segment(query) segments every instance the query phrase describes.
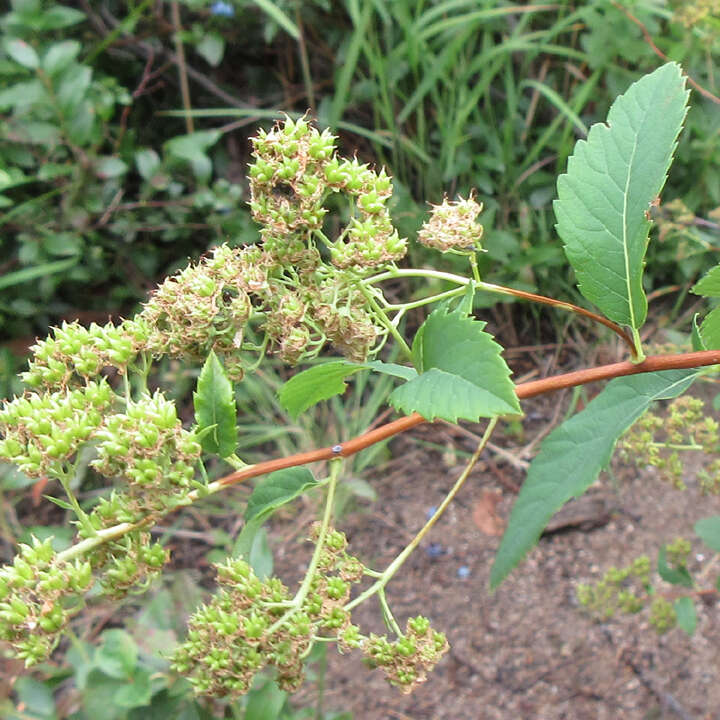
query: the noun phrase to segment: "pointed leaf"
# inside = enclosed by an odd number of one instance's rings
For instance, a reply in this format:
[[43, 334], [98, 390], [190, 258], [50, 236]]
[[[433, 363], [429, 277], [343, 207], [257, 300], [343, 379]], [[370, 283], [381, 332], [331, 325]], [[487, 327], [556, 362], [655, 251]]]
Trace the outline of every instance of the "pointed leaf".
[[691, 339], [691, 344], [693, 351], [703, 351], [708, 349], [702, 337], [700, 329], [698, 325], [698, 313], [695, 313], [692, 320]]
[[307, 468], [296, 467], [277, 471], [270, 474], [256, 485], [249, 499], [244, 516], [246, 521], [261, 520], [266, 518], [281, 506], [297, 497], [318, 484], [312, 474]]
[[720, 552], [720, 515], [703, 518], [695, 523], [694, 527], [694, 531], [703, 541], [706, 545], [716, 552]]
[[600, 471], [609, 463], [616, 441], [656, 400], [673, 398], [685, 391], [701, 371], [675, 370], [616, 378], [580, 412], [555, 429], [544, 441], [538, 454], [531, 464], [527, 477], [513, 508], [506, 531], [496, 555], [490, 578], [491, 586], [496, 587], [522, 559], [537, 542], [549, 519], [567, 501], [582, 494], [595, 481]]
[[703, 320], [700, 326], [700, 337], [706, 349], [720, 349], [720, 306], [713, 309]]
[[685, 596], [675, 600], [674, 605], [678, 626], [690, 636], [694, 634], [697, 624], [697, 617], [694, 603], [691, 597]]
[[717, 265], [708, 271], [693, 287], [690, 291], [695, 294], [707, 297], [720, 297], [720, 265]]
[[[227, 457], [233, 453], [237, 446], [236, 406], [232, 385], [215, 353], [211, 351], [204, 365], [198, 380], [197, 391], [193, 395], [196, 420], [201, 437], [201, 443], [205, 452], [216, 454], [222, 457]], [[202, 432], [211, 429], [206, 433]]]
[[686, 567], [672, 567], [667, 564], [666, 551], [666, 546], [662, 545], [658, 552], [657, 567], [658, 573], [663, 580], [671, 584], [689, 588], [693, 588], [694, 583]]
[[278, 392], [278, 397], [282, 406], [287, 410], [291, 417], [296, 418], [303, 412], [319, 402], [344, 392], [348, 386], [344, 380], [362, 370], [370, 370], [408, 380], [417, 376], [417, 372], [412, 368], [392, 363], [373, 361], [361, 364], [340, 360], [317, 365], [296, 374], [282, 386]]
[[416, 411], [430, 421], [438, 417], [453, 422], [460, 418], [476, 421], [480, 418], [521, 412], [513, 384], [510, 379], [510, 371], [500, 354], [502, 349], [483, 328], [485, 324], [457, 313], [448, 313], [446, 307], [433, 312], [418, 331], [413, 343], [413, 358], [420, 375], [395, 389], [388, 400], [391, 404], [405, 413]]
[[280, 388], [278, 395], [281, 405], [287, 410], [291, 417], [296, 418], [303, 412], [312, 406], [335, 395], [342, 394], [347, 388], [346, 378], [362, 370], [365, 366], [345, 361], [333, 361], [314, 366], [295, 375]]
[[638, 328], [644, 323], [647, 312], [647, 302], [642, 285], [642, 275], [650, 225], [646, 213], [664, 185], [687, 107], [688, 92], [679, 65], [668, 63], [635, 83], [612, 104], [606, 124], [600, 123], [593, 125], [586, 140], [579, 140], [568, 164], [568, 172], [557, 179], [558, 197], [554, 204], [558, 232], [565, 245], [565, 252], [576, 273], [580, 291], [614, 322]]

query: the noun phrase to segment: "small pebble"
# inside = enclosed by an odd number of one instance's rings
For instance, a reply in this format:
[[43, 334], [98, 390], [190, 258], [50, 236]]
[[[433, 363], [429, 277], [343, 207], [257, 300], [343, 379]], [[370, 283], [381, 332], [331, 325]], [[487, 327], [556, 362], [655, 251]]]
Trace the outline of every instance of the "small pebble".
[[445, 554], [447, 552], [440, 543], [436, 542], [431, 542], [426, 549], [426, 554], [431, 558], [437, 558]]

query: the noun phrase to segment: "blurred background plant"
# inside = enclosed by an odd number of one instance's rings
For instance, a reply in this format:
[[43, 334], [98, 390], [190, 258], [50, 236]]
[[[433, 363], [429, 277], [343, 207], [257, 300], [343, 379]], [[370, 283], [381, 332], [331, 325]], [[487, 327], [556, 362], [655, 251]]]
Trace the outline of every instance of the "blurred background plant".
[[[488, 280], [579, 301], [552, 225], [555, 182], [576, 142], [592, 123], [604, 118], [612, 99], [631, 82], [668, 59], [680, 61], [696, 88], [670, 182], [655, 213], [657, 222], [648, 257], [648, 282], [675, 294], [679, 310], [688, 287], [710, 264], [720, 244], [720, 111], [717, 69], [720, 50], [720, 9], [716, 0], [596, 0], [522, 4], [504, 0], [342, 0], [99, 0], [14, 0], [0, 19], [0, 397], [23, 391], [16, 374], [29, 344], [64, 319], [84, 322], [131, 315], [158, 280], [220, 242], [251, 244], [259, 236], [247, 209], [246, 169], [250, 134], [282, 113], [312, 115], [339, 135], [342, 152], [387, 167], [395, 182], [393, 217], [402, 236], [413, 235], [434, 202], [476, 189], [485, 207], [482, 272]], [[244, 708], [209, 710], [186, 700], [186, 688], [172, 683], [155, 651], [172, 647], [182, 618], [201, 596], [200, 583], [211, 561], [230, 552], [241, 512], [223, 498], [191, 527], [167, 527], [163, 537], [191, 567], [160, 587], [150, 601], [131, 598], [82, 629], [63, 661], [15, 684], [15, 704], [0, 705], [2, 717], [79, 718], [106, 715], [110, 698], [117, 718], [178, 717], [340, 717], [316, 709], [292, 711], [278, 689], [263, 678]], [[236, 387], [244, 429], [242, 457], [286, 453], [339, 441], [366, 429], [376, 416], [385, 389], [359, 378], [351, 393], [297, 424], [284, 415], [273, 393], [285, 378], [281, 367], [269, 365]], [[53, 535], [58, 543], [69, 537], [59, 507], [40, 512], [28, 495], [30, 480], [0, 467], [0, 535], [6, 562], [16, 542]], [[163, 372], [176, 380], [176, 397], [189, 396], [197, 371], [168, 362]], [[374, 497], [360, 475], [372, 458], [361, 454], [355, 460], [346, 496]], [[138, 633], [103, 629], [115, 612], [136, 619]], [[97, 487], [89, 472], [82, 487], [83, 501], [91, 505], [107, 488]], [[271, 548], [261, 535], [256, 562], [272, 564]], [[430, 261], [416, 245], [413, 265]], [[256, 715], [262, 706], [276, 708], [275, 714]], [[130, 678], [135, 693], [120, 691]], [[97, 651], [87, 644], [100, 635]]]

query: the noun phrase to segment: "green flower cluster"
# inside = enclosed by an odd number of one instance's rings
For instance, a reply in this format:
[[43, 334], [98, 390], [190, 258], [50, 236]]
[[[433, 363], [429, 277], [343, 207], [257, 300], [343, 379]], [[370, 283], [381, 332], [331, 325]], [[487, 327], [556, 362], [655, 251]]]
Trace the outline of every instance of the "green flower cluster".
[[579, 603], [592, 615], [601, 619], [607, 619], [612, 617], [619, 611], [625, 613], [637, 613], [645, 607], [650, 581], [651, 564], [648, 556], [644, 555], [635, 559], [630, 566], [620, 569], [613, 567], [609, 568], [601, 580], [596, 585], [584, 584], [578, 585], [576, 592]]
[[211, 350], [224, 357], [224, 364], [229, 375], [238, 380], [242, 378], [243, 370], [238, 358], [243, 342], [245, 327], [254, 311], [249, 293], [266, 293], [269, 258], [258, 248], [231, 249], [228, 245], [221, 245], [200, 261], [167, 278], [156, 290], [138, 317], [151, 329], [146, 348], [156, 356], [187, 357], [196, 360], [204, 359]]
[[26, 667], [46, 660], [58, 643], [62, 633], [72, 616], [83, 608], [82, 594], [88, 590], [93, 580], [90, 563], [77, 560], [72, 564], [58, 561], [49, 539], [43, 542], [33, 539], [33, 545], [22, 544], [13, 564], [0, 568], [0, 639], [11, 644], [17, 657], [24, 659]]
[[296, 612], [274, 632], [269, 632], [274, 623], [284, 615], [289, 604], [288, 590], [278, 579], [272, 578], [265, 582], [259, 580], [245, 560], [229, 558], [223, 565], [217, 565], [218, 581], [222, 588], [209, 603], [198, 609], [189, 620], [187, 640], [173, 654], [173, 668], [190, 679], [196, 693], [216, 697], [236, 697], [247, 693], [255, 674], [268, 664], [277, 667], [279, 681], [282, 687], [295, 688], [303, 681], [302, 656], [310, 649], [312, 625], [306, 613]]
[[65, 387], [74, 375], [86, 379], [98, 376], [103, 368], [111, 366], [124, 373], [128, 365], [145, 346], [148, 339], [149, 330], [146, 324], [139, 318], [134, 320], [126, 320], [116, 327], [112, 322], [100, 327], [93, 323], [88, 329], [75, 322], [70, 324], [65, 323], [59, 328], [54, 328], [52, 336], [32, 346], [33, 354], [28, 371], [22, 374], [24, 382], [34, 388], [43, 386], [49, 388]]
[[400, 689], [402, 693], [409, 693], [427, 678], [427, 673], [432, 670], [442, 656], [450, 648], [444, 633], [432, 630], [429, 619], [420, 616], [407, 620], [406, 633], [391, 643], [386, 637], [371, 635], [364, 647], [364, 661], [371, 668], [382, 667], [389, 682]]
[[98, 472], [107, 477], [125, 478], [130, 486], [124, 509], [135, 518], [154, 511], [166, 512], [174, 507], [186, 496], [194, 477], [194, 466], [201, 454], [201, 447], [194, 434], [183, 429], [174, 404], [157, 391], [153, 396], [145, 396], [127, 405], [126, 412], [107, 416], [102, 425], [94, 434], [98, 457], [90, 463]]
[[[229, 559], [217, 568], [220, 591], [190, 618], [188, 638], [173, 655], [173, 667], [189, 678], [197, 693], [217, 697], [237, 697], [248, 692], [256, 672], [267, 666], [275, 667], [279, 686], [288, 691], [297, 690], [304, 678], [303, 662], [316, 639], [335, 640], [341, 653], [361, 648], [370, 667], [382, 667], [389, 681], [407, 693], [423, 681], [448, 647], [446, 636], [431, 629], [429, 621], [421, 616], [408, 620], [406, 633], [391, 643], [386, 637], [362, 635], [345, 606], [349, 599], [352, 584], [359, 582], [367, 572], [365, 566], [346, 551], [347, 541], [343, 533], [329, 528], [313, 575], [301, 601], [290, 599], [288, 589], [275, 577], [262, 582], [243, 559]], [[319, 524], [311, 530], [311, 540], [319, 541]]]
[[[689, 396], [684, 396], [675, 400], [669, 405], [667, 418], [648, 412], [634, 424], [623, 439], [620, 447], [625, 459], [634, 462], [639, 468], [650, 464], [658, 469], [662, 477], [679, 490], [686, 489], [683, 463], [680, 455], [681, 451], [700, 450], [711, 455], [716, 454], [720, 439], [718, 422], [705, 414], [703, 400]], [[714, 460], [707, 470], [700, 474], [701, 486], [704, 492], [720, 493], [720, 463]]]
[[261, 130], [253, 140], [255, 158], [249, 169], [251, 192], [251, 211], [255, 219], [264, 226], [261, 231], [264, 248], [286, 264], [294, 252], [310, 247], [312, 232], [321, 232], [327, 211], [325, 201], [331, 193], [344, 192], [356, 200], [355, 214], [341, 236], [333, 242], [328, 241], [332, 264], [339, 268], [373, 267], [402, 258], [406, 251], [406, 241], [400, 238], [392, 224], [386, 203], [393, 193], [391, 180], [383, 169], [378, 173], [357, 161], [337, 158], [335, 139], [327, 130], [320, 133], [304, 119], [293, 121], [288, 118], [269, 132]]
[[97, 569], [103, 594], [118, 598], [129, 594], [140, 594], [146, 591], [153, 580], [160, 572], [169, 559], [169, 552], [158, 542], [152, 543], [150, 533], [139, 530], [124, 534], [119, 540], [96, 549], [89, 556], [94, 569]]
[[677, 614], [675, 609], [669, 601], [661, 596], [655, 596], [650, 604], [649, 619], [650, 624], [653, 626], [658, 634], [663, 634], [677, 625]]
[[84, 387], [71, 390], [66, 389], [40, 394], [33, 393], [5, 403], [0, 411], [0, 430], [4, 436], [0, 443], [0, 458], [6, 459], [18, 466], [24, 473], [32, 477], [41, 477], [47, 475], [58, 477], [64, 474], [63, 464], [71, 459], [83, 443], [87, 441], [102, 423], [104, 413], [111, 405], [116, 396], [105, 380], [101, 378], [100, 382], [90, 382]]
[[473, 248], [480, 251], [483, 232], [483, 226], [477, 223], [476, 219], [482, 210], [482, 204], [478, 204], [472, 195], [466, 199], [461, 198], [457, 201], [449, 201], [446, 196], [440, 205], [433, 205], [430, 219], [424, 223], [418, 233], [418, 241], [425, 246], [444, 252], [454, 249]]

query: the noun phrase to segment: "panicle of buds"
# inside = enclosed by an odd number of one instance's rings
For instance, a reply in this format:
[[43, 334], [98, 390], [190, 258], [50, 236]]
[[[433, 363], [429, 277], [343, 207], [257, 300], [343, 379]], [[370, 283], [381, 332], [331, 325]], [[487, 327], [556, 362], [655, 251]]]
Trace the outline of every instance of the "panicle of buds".
[[457, 201], [449, 201], [446, 196], [440, 205], [433, 205], [430, 219], [423, 224], [418, 234], [418, 241], [425, 246], [446, 252], [452, 249], [474, 248], [480, 251], [483, 232], [483, 226], [477, 223], [476, 219], [482, 210], [482, 204], [478, 204], [472, 195], [466, 199], [461, 198]]

